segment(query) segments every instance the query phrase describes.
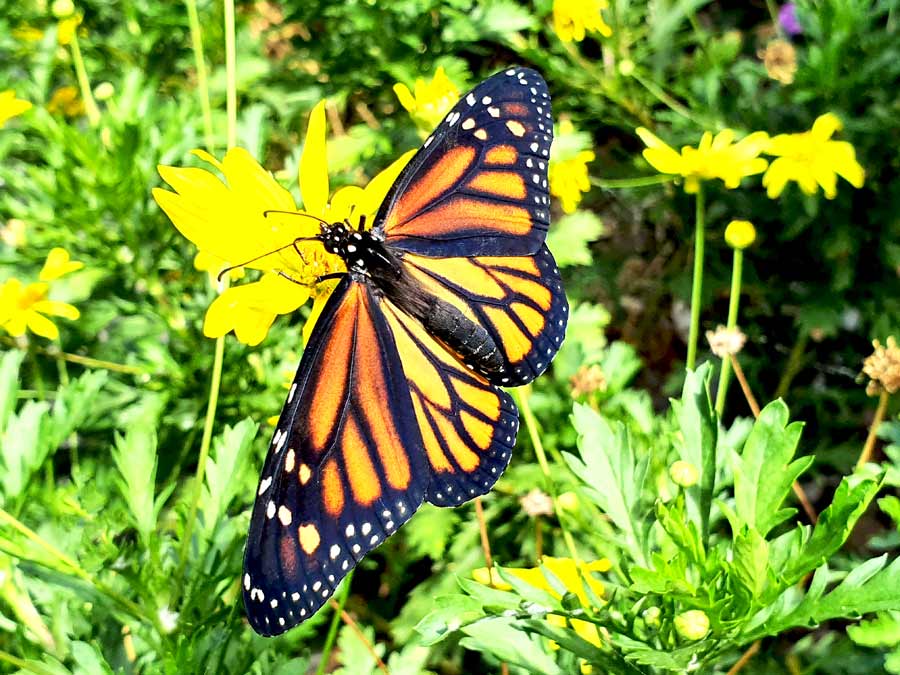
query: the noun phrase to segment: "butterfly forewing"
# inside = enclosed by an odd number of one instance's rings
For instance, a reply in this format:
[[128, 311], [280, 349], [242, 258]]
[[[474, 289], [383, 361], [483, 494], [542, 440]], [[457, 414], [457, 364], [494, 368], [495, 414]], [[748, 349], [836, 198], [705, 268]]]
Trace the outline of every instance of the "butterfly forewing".
[[421, 503], [429, 485], [430, 469], [423, 453], [409, 391], [392, 334], [368, 285], [345, 278], [338, 286], [319, 319], [292, 386], [262, 472], [245, 555], [243, 585], [244, 602], [252, 627], [263, 635], [276, 635], [309, 617], [330, 597], [339, 582], [356, 563], [408, 520]]
[[387, 243], [395, 248], [431, 257], [503, 255], [524, 255], [536, 253], [544, 241], [549, 224], [549, 197], [547, 172], [552, 135], [552, 117], [546, 83], [536, 71], [513, 67], [484, 81], [459, 101], [399, 176], [376, 217], [376, 231], [383, 231]]

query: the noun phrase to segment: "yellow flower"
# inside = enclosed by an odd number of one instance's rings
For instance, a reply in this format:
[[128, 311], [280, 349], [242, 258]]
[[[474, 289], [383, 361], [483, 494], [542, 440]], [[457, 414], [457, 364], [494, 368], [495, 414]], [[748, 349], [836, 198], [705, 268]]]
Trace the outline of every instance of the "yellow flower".
[[763, 179], [769, 198], [776, 198], [781, 194], [788, 181], [795, 181], [806, 195], [814, 195], [821, 186], [827, 199], [833, 199], [836, 195], [837, 176], [841, 176], [856, 188], [862, 187], [865, 175], [863, 167], [857, 162], [854, 148], [849, 142], [831, 140], [832, 135], [843, 127], [840, 120], [833, 113], [826, 113], [816, 119], [810, 131], [792, 134], [781, 134], [771, 138], [764, 152], [778, 158], [772, 161]]
[[65, 275], [83, 268], [85, 263], [71, 260], [68, 251], [60, 247], [56, 247], [50, 251], [38, 278], [43, 282], [48, 282], [56, 280]]
[[79, 15], [73, 15], [58, 21], [57, 38], [58, 44], [63, 46], [71, 44], [75, 38], [77, 29], [83, 18]]
[[647, 147], [643, 152], [645, 159], [661, 173], [679, 175], [685, 177], [684, 188], [687, 193], [697, 193], [701, 180], [721, 179], [728, 189], [738, 188], [742, 177], [762, 173], [769, 163], [758, 155], [764, 150], [769, 139], [765, 132], [755, 132], [734, 143], [735, 133], [732, 129], [724, 129], [714, 136], [709, 132], [704, 133], [697, 148], [685, 145], [679, 153], [645, 128], [641, 127], [635, 131]]
[[64, 275], [83, 267], [83, 263], [70, 260], [68, 252], [61, 248], [54, 248], [50, 253], [40, 274], [40, 281], [24, 285], [19, 279], [13, 278], [6, 280], [0, 288], [0, 325], [6, 332], [15, 337], [23, 336], [27, 329], [37, 335], [50, 339], [56, 339], [60, 335], [57, 326], [44, 315], [57, 316], [72, 320], [79, 318], [80, 314], [77, 308], [67, 303], [48, 299], [52, 282]]
[[[210, 279], [210, 283], [214, 285], [218, 282], [220, 274], [229, 267], [226, 263], [207, 251], [199, 250], [194, 258], [194, 268], [200, 271], [206, 271]], [[228, 278], [232, 281], [238, 280], [244, 277], [245, 273], [243, 267], [233, 267], [228, 272]]]
[[414, 93], [403, 83], [396, 83], [393, 88], [401, 104], [410, 114], [413, 119], [423, 132], [427, 134], [437, 125], [456, 103], [460, 96], [460, 92], [454, 83], [448, 77], [443, 67], [438, 67], [430, 83], [417, 77], [414, 87]]
[[12, 30], [13, 37], [23, 42], [38, 42], [43, 38], [44, 32], [37, 28], [24, 24]]
[[84, 113], [85, 109], [84, 102], [80, 99], [77, 87], [67, 85], [59, 88], [53, 93], [50, 100], [47, 105], [47, 110], [52, 114], [60, 113], [68, 117], [75, 117]]
[[588, 174], [587, 164], [595, 160], [595, 155], [593, 151], [588, 150], [579, 152], [575, 157], [567, 160], [562, 160], [550, 163], [549, 170], [550, 193], [561, 200], [563, 211], [568, 214], [575, 211], [582, 195], [590, 190], [590, 182]]
[[587, 164], [595, 159], [595, 155], [591, 148], [591, 139], [588, 134], [577, 131], [569, 118], [563, 118], [555, 131], [552, 156], [548, 166], [550, 194], [560, 199], [564, 213], [573, 213], [581, 200], [582, 194], [591, 190]]
[[[319, 277], [346, 269], [339, 257], [326, 253], [319, 242], [294, 242], [297, 238], [317, 236], [321, 229], [313, 218], [276, 214], [264, 215], [267, 210], [298, 211], [292, 197], [244, 148], [229, 149], [221, 162], [202, 150], [194, 153], [217, 168], [224, 180], [206, 169], [160, 166], [159, 173], [174, 190], [153, 189], [154, 198], [180, 232], [201, 250], [201, 264], [208, 269], [221, 269], [237, 264], [264, 272], [260, 280], [226, 289], [208, 308], [203, 331], [209, 337], [219, 337], [233, 330], [240, 341], [254, 346], [263, 340], [277, 315], [293, 312], [313, 297], [314, 304], [303, 334], [307, 338], [335, 283], [318, 283]], [[364, 214], [369, 226], [387, 191], [413, 152], [408, 152], [371, 180], [365, 189], [352, 185], [337, 190], [330, 199], [326, 152], [325, 101], [321, 102], [312, 110], [298, 175], [304, 201], [304, 213], [331, 222], [349, 221], [355, 225]]]
[[727, 226], [724, 234], [726, 242], [731, 248], [742, 250], [748, 247], [755, 241], [756, 235], [756, 229], [750, 221], [742, 220], [731, 220]]
[[600, 33], [604, 37], [612, 36], [612, 30], [605, 22], [600, 11], [609, 7], [607, 0], [554, 0], [553, 7], [553, 15], [554, 29], [558, 36], [563, 42], [580, 41], [584, 39], [587, 31]]
[[23, 113], [31, 108], [32, 104], [25, 100], [17, 99], [14, 90], [9, 90], [0, 92], [0, 128], [2, 128], [8, 120]]

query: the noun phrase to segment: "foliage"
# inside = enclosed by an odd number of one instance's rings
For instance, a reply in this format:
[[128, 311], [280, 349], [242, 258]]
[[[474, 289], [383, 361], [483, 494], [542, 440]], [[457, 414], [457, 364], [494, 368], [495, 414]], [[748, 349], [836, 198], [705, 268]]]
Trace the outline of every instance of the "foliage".
[[[441, 672], [593, 673], [725, 672], [753, 648], [743, 672], [900, 672], [900, 431], [896, 399], [880, 389], [881, 411], [856, 379], [872, 341], [900, 335], [900, 124], [896, 96], [900, 83], [897, 0], [797, 0], [797, 35], [778, 20], [776, 3], [417, 0], [237, 4], [235, 79], [226, 73], [226, 2], [197, 5], [207, 73], [198, 72], [189, 19], [194, 2], [52, 2], [0, 2], [0, 580], [0, 672], [67, 673], [148, 672], [285, 673], [323, 671], [408, 674]], [[229, 90], [237, 95], [237, 144], [266, 168], [251, 189], [284, 189], [294, 204], [323, 199], [321, 185], [362, 187], [423, 140], [429, 103], [516, 62], [538, 68], [549, 83], [558, 126], [550, 173], [566, 181], [555, 188], [549, 244], [562, 270], [572, 310], [565, 343], [547, 375], [517, 393], [523, 423], [512, 465], [483, 504], [494, 569], [487, 571], [475, 509], [426, 508], [358, 567], [347, 591], [348, 624], [328, 608], [276, 641], [256, 637], [243, 618], [238, 577], [259, 467], [303, 345], [303, 329], [328, 293], [275, 322], [255, 347], [224, 336], [219, 368], [215, 343], [203, 335], [205, 312], [224, 290], [208, 261], [175, 229], [150, 192], [164, 186], [157, 168], [210, 166], [190, 153], [198, 147], [221, 159], [227, 150]], [[724, 323], [731, 299], [747, 344], [736, 357], [762, 407], [757, 420], [736, 381], [713, 406], [723, 355], [700, 344], [696, 369], [684, 369], [691, 290], [696, 289], [701, 332]], [[799, 146], [820, 157], [813, 189], [796, 177], [770, 198], [764, 172], [777, 159], [795, 171]], [[755, 226], [735, 295], [726, 225], [736, 219]], [[692, 275], [697, 215], [706, 223], [702, 289]], [[31, 310], [51, 315], [58, 332], [11, 320]], [[852, 470], [871, 424], [874, 462]], [[210, 242], [219, 236], [210, 218], [234, 206], [231, 202], [203, 212]], [[44, 264], [64, 256], [68, 266], [48, 284]], [[318, 179], [296, 178], [314, 155]], [[796, 493], [809, 495], [815, 524]], [[209, 85], [209, 130], [202, 85]]]

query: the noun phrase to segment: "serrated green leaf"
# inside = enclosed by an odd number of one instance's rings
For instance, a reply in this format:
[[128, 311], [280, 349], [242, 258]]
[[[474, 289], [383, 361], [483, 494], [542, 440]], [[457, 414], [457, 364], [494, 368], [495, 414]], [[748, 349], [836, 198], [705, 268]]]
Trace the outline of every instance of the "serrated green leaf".
[[776, 526], [795, 513], [795, 509], [781, 509], [782, 505], [795, 480], [811, 465], [813, 458], [808, 456], [791, 462], [796, 450], [803, 425], [797, 422], [788, 424], [789, 413], [786, 405], [779, 399], [766, 406], [755, 423], [740, 455], [732, 455], [734, 475], [735, 509], [738, 516], [749, 526], [755, 529], [764, 537]]
[[688, 646], [677, 649], [661, 650], [623, 635], [614, 635], [612, 639], [615, 645], [621, 648], [627, 659], [641, 665], [651, 666], [667, 671], [684, 672], [697, 652], [701, 650], [703, 642], [695, 642]]
[[373, 675], [380, 672], [376, 660], [368, 648], [370, 644], [379, 657], [383, 656], [385, 649], [383, 644], [376, 644], [374, 638], [374, 630], [371, 626], [359, 627], [368, 642], [368, 646], [355, 631], [346, 625], [341, 628], [337, 641], [337, 655], [342, 667], [334, 671], [334, 675]]
[[74, 675], [113, 675], [113, 671], [96, 646], [85, 642], [77, 641], [71, 642], [72, 656], [75, 663]]
[[122, 496], [129, 508], [129, 514], [144, 546], [148, 548], [152, 534], [155, 529], [157, 508], [154, 499], [157, 464], [155, 420], [148, 420], [144, 423], [131, 426], [124, 436], [116, 435], [116, 439], [112, 452], [113, 458], [121, 476], [116, 482]]
[[452, 509], [440, 508], [426, 503], [416, 512], [416, 516], [405, 527], [406, 540], [414, 557], [422, 557], [427, 556], [435, 560], [440, 560], [449, 542], [459, 523], [461, 517], [458, 511]]
[[744, 586], [753, 598], [758, 598], [762, 593], [768, 578], [768, 542], [754, 529], [746, 526], [738, 532], [734, 540], [732, 567], [734, 577], [740, 584]]
[[880, 480], [860, 479], [854, 476], [844, 478], [836, 491], [831, 504], [819, 517], [812, 534], [797, 556], [792, 559], [783, 574], [787, 583], [794, 583], [829, 559], [842, 545], [852, 530], [857, 520], [865, 511], [880, 487]]
[[227, 425], [222, 433], [214, 438], [207, 464], [205, 476], [205, 486], [202, 492], [200, 506], [203, 519], [203, 530], [207, 540], [211, 536], [218, 522], [222, 518], [241, 485], [238, 477], [248, 474], [250, 451], [251, 445], [259, 426], [248, 418], [243, 420], [233, 427]]
[[603, 232], [602, 220], [594, 213], [589, 211], [576, 211], [564, 216], [555, 222], [547, 237], [547, 244], [560, 268], [576, 265], [591, 265], [592, 257], [589, 244], [599, 238]]
[[900, 499], [892, 495], [877, 500], [880, 509], [891, 518], [896, 528], [900, 529]]
[[19, 386], [19, 369], [26, 352], [22, 350], [13, 349], [5, 352], [0, 359], [0, 435], [5, 429], [9, 416], [15, 408]]
[[31, 474], [40, 466], [44, 458], [43, 449], [49, 447], [41, 441], [45, 420], [50, 406], [44, 402], [27, 401], [19, 412], [10, 414], [0, 442], [0, 460], [3, 470], [1, 476], [4, 498], [16, 497], [23, 491]]
[[468, 649], [491, 654], [500, 660], [539, 675], [563, 675], [553, 657], [549, 655], [541, 639], [530, 637], [518, 627], [513, 619], [495, 617], [482, 619], [461, 629], [469, 636], [460, 641], [461, 645]]
[[709, 382], [711, 375], [711, 364], [703, 363], [694, 371], [687, 371], [681, 401], [672, 401], [672, 406], [681, 434], [681, 442], [676, 445], [681, 459], [689, 463], [698, 470], [699, 480], [696, 485], [686, 490], [688, 511], [688, 517], [695, 522], [701, 533], [703, 542], [707, 541], [709, 530], [709, 520], [716, 474], [716, 448], [718, 427], [709, 392]]
[[869, 647], [892, 647], [900, 644], [900, 611], [889, 611], [877, 615], [875, 619], [863, 621], [856, 625], [847, 627], [848, 636], [857, 644]]
[[606, 420], [588, 405], [576, 404], [573, 409], [573, 422], [578, 435], [578, 444], [580, 459], [569, 453], [564, 453], [565, 460], [573, 471], [587, 486], [586, 492], [610, 518], [615, 526], [621, 531], [624, 544], [635, 561], [642, 561], [644, 557], [638, 535], [643, 506], [641, 502], [641, 494], [648, 467], [649, 457], [636, 460], [624, 426], [619, 424], [615, 433]]
[[419, 621], [415, 628], [420, 637], [416, 642], [421, 645], [430, 646], [442, 640], [453, 633], [465, 624], [485, 616], [481, 603], [476, 599], [470, 596], [455, 594], [457, 595], [441, 596], [434, 600], [434, 609]]

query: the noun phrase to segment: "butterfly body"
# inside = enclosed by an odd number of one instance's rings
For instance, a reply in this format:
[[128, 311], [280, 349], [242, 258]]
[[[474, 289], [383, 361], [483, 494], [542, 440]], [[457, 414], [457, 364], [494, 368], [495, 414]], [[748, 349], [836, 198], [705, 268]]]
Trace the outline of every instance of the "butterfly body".
[[543, 79], [533, 70], [512, 68], [485, 80], [456, 105], [395, 181], [369, 230], [346, 223], [323, 224], [318, 240], [346, 263], [347, 271], [328, 299], [308, 342], [263, 467], [251, 521], [242, 580], [244, 602], [252, 628], [264, 635], [275, 635], [308, 618], [328, 599], [347, 572], [409, 519], [422, 502], [453, 507], [489, 491], [508, 464], [518, 428], [518, 414], [511, 398], [501, 387], [529, 383], [548, 366], [564, 338], [568, 307], [557, 268], [544, 240], [549, 221], [547, 169], [552, 130], [549, 96]]

